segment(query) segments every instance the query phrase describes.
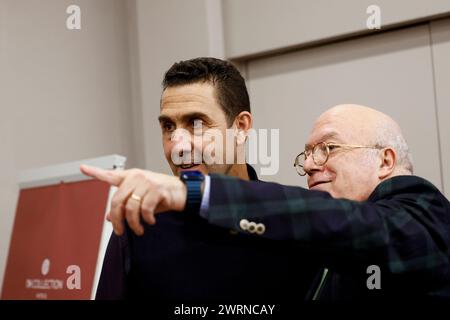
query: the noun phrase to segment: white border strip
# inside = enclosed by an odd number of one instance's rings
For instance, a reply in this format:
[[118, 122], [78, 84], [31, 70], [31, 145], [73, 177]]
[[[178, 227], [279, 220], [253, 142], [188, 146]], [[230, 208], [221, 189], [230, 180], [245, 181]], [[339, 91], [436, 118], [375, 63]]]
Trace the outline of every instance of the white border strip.
[[[111, 222], [104, 221], [101, 237], [99, 248], [97, 262], [93, 282], [93, 287], [91, 291], [91, 300], [95, 300], [96, 294], [105, 256], [110, 237], [113, 231], [113, 228]], [[111, 205], [111, 201], [114, 195], [118, 188], [113, 186], [112, 186], [109, 191], [106, 209], [104, 218], [106, 219], [106, 215], [110, 210]], [[114, 162], [113, 169], [118, 170], [124, 170], [126, 158], [119, 156], [114, 156], [120, 159], [115, 158], [114, 160], [119, 160], [121, 161]]]
[[87, 180], [92, 179], [84, 175], [80, 172], [80, 165], [85, 164], [105, 169], [124, 168], [126, 160], [125, 157], [118, 155], [110, 155], [102, 157], [87, 159], [68, 163], [49, 166], [40, 168], [21, 171], [18, 176], [18, 182], [20, 189], [24, 189], [36, 187], [54, 185], [62, 182], [66, 183], [71, 182]]
[[[106, 252], [110, 237], [111, 237], [113, 230], [112, 223], [105, 221], [103, 225], [102, 233], [100, 243], [96, 267], [93, 282], [93, 286], [91, 292], [91, 300], [95, 300], [96, 294], [101, 273]], [[109, 193], [106, 210], [105, 217], [107, 212], [109, 212], [110, 208], [111, 201], [114, 194], [117, 190], [117, 187], [111, 187]]]

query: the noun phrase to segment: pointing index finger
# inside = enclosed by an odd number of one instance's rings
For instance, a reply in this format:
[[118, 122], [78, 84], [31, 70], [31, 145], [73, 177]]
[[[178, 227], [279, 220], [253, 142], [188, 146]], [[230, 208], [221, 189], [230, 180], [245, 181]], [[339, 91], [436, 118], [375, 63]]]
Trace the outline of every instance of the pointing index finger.
[[118, 186], [121, 184], [124, 179], [126, 174], [124, 171], [112, 170], [106, 170], [99, 168], [82, 164], [80, 167], [81, 172], [86, 175], [97, 179], [105, 182], [109, 184], [114, 186]]

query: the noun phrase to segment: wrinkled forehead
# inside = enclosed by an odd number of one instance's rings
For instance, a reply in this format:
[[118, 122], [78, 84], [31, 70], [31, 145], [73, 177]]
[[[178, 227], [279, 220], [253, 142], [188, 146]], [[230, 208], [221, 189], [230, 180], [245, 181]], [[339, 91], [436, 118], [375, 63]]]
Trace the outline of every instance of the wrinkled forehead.
[[355, 131], [359, 131], [354, 123], [345, 120], [340, 117], [320, 117], [314, 124], [307, 141], [305, 145], [313, 145], [320, 142], [348, 143], [352, 142]]

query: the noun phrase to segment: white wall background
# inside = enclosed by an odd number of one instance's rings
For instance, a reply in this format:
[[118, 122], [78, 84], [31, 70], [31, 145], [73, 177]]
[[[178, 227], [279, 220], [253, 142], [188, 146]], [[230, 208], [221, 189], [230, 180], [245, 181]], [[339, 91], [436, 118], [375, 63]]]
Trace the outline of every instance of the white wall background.
[[380, 7], [383, 30], [396, 26], [409, 24], [445, 15], [450, 12], [450, 2], [446, 0], [425, 1], [421, 0], [341, 0], [337, 1], [329, 0], [223, 0], [225, 46], [227, 57], [232, 58], [250, 57], [289, 48], [297, 48], [314, 43], [322, 43], [355, 35], [367, 34], [371, 32], [366, 28], [367, 8], [374, 3]]
[[[450, 89], [450, 19], [444, 19], [430, 23], [431, 49], [434, 75], [437, 115], [437, 121], [440, 145], [441, 158], [440, 167], [443, 179], [443, 187], [447, 198], [450, 198]], [[437, 164], [429, 165], [437, 169]], [[423, 137], [424, 140], [429, 137]]]
[[[424, 163], [419, 165], [421, 171], [449, 194], [450, 188], [450, 147], [450, 98], [447, 90], [450, 79], [450, 20], [427, 22], [450, 13], [449, 0], [421, 1], [377, 1], [382, 9], [382, 18], [388, 28], [423, 22], [418, 28], [387, 35], [335, 44], [329, 42], [345, 40], [349, 36], [370, 34], [365, 28], [367, 1], [244, 0], [0, 0], [0, 287], [6, 261], [18, 192], [15, 178], [20, 170], [116, 153], [128, 156], [128, 166], [136, 166], [169, 173], [169, 169], [162, 155], [159, 125], [157, 119], [163, 74], [174, 62], [198, 56], [234, 57], [248, 79], [256, 127], [283, 127], [283, 122], [270, 111], [271, 105], [282, 101], [281, 110], [296, 113], [313, 100], [317, 109], [306, 111], [311, 118], [329, 103], [346, 98], [370, 103], [396, 115], [411, 131], [424, 132], [413, 136], [411, 143], [418, 149], [427, 145], [431, 162], [426, 169]], [[326, 72], [341, 72], [347, 76], [360, 70], [373, 70], [382, 64], [384, 68], [401, 63], [404, 76], [394, 72], [398, 80], [411, 82], [410, 92], [407, 83], [402, 83], [399, 91], [385, 83], [379, 88], [382, 99], [377, 99], [371, 88], [360, 82], [354, 96], [351, 90], [343, 94]], [[65, 28], [66, 8], [71, 4], [80, 5], [82, 13], [82, 30], [70, 31]], [[289, 139], [281, 157], [291, 160], [298, 147], [291, 149]], [[283, 172], [273, 179], [286, 183], [297, 183], [291, 175]], [[403, 109], [394, 108], [411, 102], [418, 113], [415, 118]], [[306, 136], [310, 127], [298, 127], [298, 140]], [[317, 96], [309, 94], [295, 98], [295, 91], [317, 91]], [[413, 125], [419, 115], [427, 119], [423, 127]], [[281, 54], [294, 48], [297, 52]], [[418, 68], [408, 70], [412, 64]], [[312, 44], [321, 46], [309, 49]], [[315, 81], [307, 82], [312, 75]], [[323, 75], [327, 81], [320, 82]]]

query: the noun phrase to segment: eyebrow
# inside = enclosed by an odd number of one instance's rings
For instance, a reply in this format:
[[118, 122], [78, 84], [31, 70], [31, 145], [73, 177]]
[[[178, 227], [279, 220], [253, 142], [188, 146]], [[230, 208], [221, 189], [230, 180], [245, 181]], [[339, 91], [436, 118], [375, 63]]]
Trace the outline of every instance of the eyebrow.
[[169, 117], [164, 115], [160, 115], [158, 118], [158, 120], [160, 123], [165, 122], [169, 122], [173, 120]]
[[[338, 138], [339, 140], [339, 135], [336, 131], [333, 131], [329, 132], [320, 138], [322, 139], [316, 143], [324, 142], [331, 139], [335, 139]], [[310, 148], [313, 144], [305, 144], [305, 149], [306, 149]]]
[[[206, 121], [207, 122], [211, 122], [211, 120], [205, 113], [199, 112], [192, 112], [182, 115], [181, 118], [182, 122], [186, 122], [191, 119], [195, 118], [199, 118]], [[172, 118], [168, 116], [164, 115], [160, 115], [158, 118], [159, 123], [164, 122], [173, 122]]]
[[324, 141], [326, 141], [330, 139], [334, 139], [339, 137], [339, 134], [337, 132], [333, 131], [331, 132], [330, 132], [324, 135], [321, 140]]

